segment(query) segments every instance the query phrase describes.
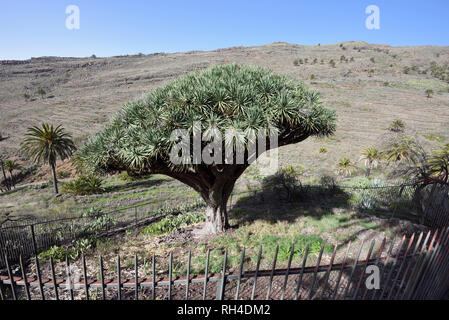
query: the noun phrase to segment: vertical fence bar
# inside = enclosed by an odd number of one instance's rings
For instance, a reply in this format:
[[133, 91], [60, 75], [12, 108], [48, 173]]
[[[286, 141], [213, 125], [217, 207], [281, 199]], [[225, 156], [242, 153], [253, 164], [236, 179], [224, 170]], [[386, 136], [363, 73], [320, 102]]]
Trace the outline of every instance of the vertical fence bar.
[[303, 260], [299, 277], [297, 285], [295, 292], [295, 296], [294, 299], [297, 300], [298, 300], [299, 296], [299, 290], [300, 290], [303, 277], [303, 275], [307, 260], [309, 251], [309, 245], [308, 243], [305, 250], [305, 254]]
[[218, 286], [218, 282], [217, 284], [218, 294], [217, 296], [218, 300], [224, 300], [225, 287], [226, 283], [226, 271], [227, 257], [228, 251], [226, 247], [225, 250], [223, 262], [222, 275], [221, 282]]
[[309, 300], [312, 299], [313, 295], [313, 291], [316, 281], [318, 274], [323, 252], [324, 252], [325, 245], [323, 242], [319, 255], [314, 272], [313, 279], [309, 294], [307, 299]]
[[168, 300], [171, 300], [172, 286], [172, 272], [173, 256], [172, 252], [170, 252], [169, 257], [169, 277], [168, 294]]
[[22, 277], [24, 282], [25, 292], [28, 300], [31, 300], [31, 296], [30, 294], [28, 281], [26, 273], [26, 268], [25, 270], [22, 258], [22, 255], [20, 255], [19, 258], [20, 267], [22, 272]]
[[[419, 265], [421, 260], [422, 254], [424, 252], [427, 242], [429, 238], [430, 232], [428, 232], [426, 237], [422, 245], [420, 252], [418, 252], [419, 250], [420, 241], [421, 241], [423, 236], [423, 232], [422, 232], [415, 247], [415, 251], [413, 254], [414, 257], [410, 261], [415, 260], [414, 265], [410, 270], [410, 274], [408, 278], [407, 283], [401, 296], [401, 300], [403, 300], [407, 294], [408, 291], [415, 278], [415, 273]], [[410, 266], [411, 268], [411, 262], [408, 267], [408, 270]], [[403, 284], [401, 282], [400, 288], [401, 288]], [[405, 280], [405, 275], [404, 278]], [[397, 296], [396, 299], [398, 298]]]
[[[403, 256], [403, 260], [402, 261], [395, 277], [392, 283], [391, 289], [387, 297], [387, 300], [390, 300], [394, 291], [394, 287], [398, 280], [402, 270], [407, 260], [408, 253], [410, 248], [411, 247], [414, 240], [415, 234], [413, 233], [410, 239]], [[399, 294], [400, 290], [400, 288], [398, 288], [397, 295]], [[400, 257], [400, 253], [399, 251], [398, 258]], [[403, 276], [405, 279], [405, 272]]]
[[239, 294], [241, 282], [241, 278], [242, 278], [244, 264], [245, 254], [245, 246], [242, 251], [241, 258], [240, 266], [239, 271], [239, 273], [237, 285], [235, 297], [235, 300], [238, 300], [239, 298]]
[[278, 245], [277, 245], [275, 250], [272, 267], [270, 275], [269, 283], [267, 291], [266, 299], [269, 300], [271, 292], [272, 287], [272, 283], [276, 266], [277, 258], [279, 247]]
[[260, 246], [259, 251], [257, 263], [255, 272], [254, 277], [254, 282], [251, 296], [251, 300], [254, 300], [255, 293], [257, 284], [257, 280], [260, 264], [262, 252], [262, 246]]
[[431, 233], [429, 232], [425, 242], [423, 246], [422, 256], [419, 262], [419, 267], [417, 268], [413, 278], [413, 283], [411, 287], [410, 288], [410, 292], [406, 294], [408, 295], [407, 299], [411, 299], [415, 297], [418, 292], [419, 285], [422, 278], [423, 272], [423, 271], [428, 260], [429, 252], [432, 248], [432, 244], [436, 236], [437, 232], [435, 232], [430, 242], [429, 247], [427, 247], [427, 242]]
[[337, 283], [336, 283], [332, 297], [333, 300], [335, 300], [339, 291], [340, 288], [339, 287], [344, 270], [344, 269], [346, 265], [346, 261], [348, 256], [349, 250], [351, 246], [351, 242], [349, 242], [346, 250], [345, 253], [339, 274], [338, 278], [337, 279]]
[[[441, 292], [438, 297], [438, 293], [442, 291], [440, 288], [442, 286], [435, 285], [433, 290], [431, 286], [437, 276], [437, 274], [442, 276], [443, 280], [438, 283], [448, 284], [449, 282], [448, 280], [449, 274], [447, 271], [449, 263], [449, 249], [448, 245], [449, 239], [449, 227], [446, 227], [445, 235], [442, 240], [442, 244], [441, 242], [438, 249], [439, 250], [438, 257], [437, 256], [438, 262], [435, 262], [434, 272], [431, 275], [431, 279], [429, 282], [428, 294], [431, 298], [442, 299]], [[449, 291], [448, 289], [443, 289], [447, 291], [442, 295], [446, 298]], [[444, 266], [446, 266], [446, 273], [444, 267]]]
[[35, 233], [34, 225], [32, 224], [31, 223], [30, 228], [31, 234], [33, 247], [34, 255], [37, 256], [37, 252], [38, 253], [36, 240]]
[[[380, 276], [380, 282], [383, 283], [383, 279], [385, 275], [388, 265], [390, 257], [391, 254], [394, 247], [395, 239], [396, 241], [395, 237], [394, 237], [391, 242], [389, 248], [387, 252], [387, 254], [382, 272]], [[381, 292], [380, 289], [375, 291], [371, 298], [371, 300], [374, 300], [376, 297], [378, 292]]]
[[360, 246], [355, 260], [351, 269], [351, 271], [349, 279], [343, 296], [343, 300], [346, 300], [347, 294], [349, 293], [350, 289], [352, 283], [351, 282], [354, 274], [357, 267], [358, 262], [363, 246], [364, 246], [365, 240], [363, 240]]
[[58, 287], [56, 278], [54, 268], [54, 264], [53, 259], [54, 258], [50, 257], [50, 266], [52, 277], [53, 287], [55, 295], [55, 300], [59, 300], [59, 298]]
[[284, 300], [285, 293], [287, 285], [288, 278], [291, 265], [292, 260], [294, 253], [294, 243], [292, 243], [291, 250], [289, 258], [288, 263], [284, 280], [282, 293], [281, 296], [281, 300]]
[[354, 294], [352, 298], [352, 300], [353, 300], [357, 299], [357, 295], [360, 288], [361, 283], [366, 272], [367, 267], [375, 244], [375, 240], [372, 240], [371, 245], [367, 254], [363, 268], [363, 269], [360, 275], [359, 279], [357, 283], [356, 289], [354, 290]]
[[120, 259], [120, 255], [117, 255], [117, 279], [118, 285], [117, 283], [118, 296], [118, 300], [121, 300], [122, 296], [121, 287], [121, 270]]
[[135, 275], [134, 279], [135, 283], [135, 300], [138, 300], [139, 298], [139, 284], [138, 267], [138, 257], [136, 253], [135, 256], [134, 262], [135, 270]]
[[4, 254], [7, 269], [9, 280], [10, 278], [10, 283], [13, 300], [17, 300], [17, 298], [15, 284], [12, 272], [7, 254], [5, 252], [5, 256]]
[[204, 283], [203, 290], [203, 294], [202, 299], [205, 300], [206, 298], [207, 285], [208, 279], [208, 271], [209, 265], [210, 253], [210, 249], [208, 249], [207, 252], [206, 262], [205, 269]]
[[0, 278], [0, 300], [6, 300], [5, 294], [4, 293], [3, 282]]
[[435, 285], [433, 289], [429, 289], [428, 295], [432, 299], [440, 299], [447, 298], [449, 293], [449, 288], [446, 287], [449, 282], [449, 274], [448, 270], [449, 260], [449, 249], [448, 245], [449, 239], [449, 226], [446, 229], [446, 234], [441, 245], [441, 249], [443, 252], [438, 257], [438, 261], [434, 271], [433, 281], [435, 280], [436, 274], [441, 275], [439, 283], [441, 285]]
[[155, 262], [156, 264], [155, 256], [153, 253], [152, 258], [152, 300], [155, 300], [156, 296], [156, 269]]
[[397, 263], [398, 259], [403, 248], [406, 242], [405, 239], [405, 235], [402, 239], [400, 248], [397, 254], [394, 259], [393, 263], [387, 277], [387, 279], [384, 283], [384, 287], [381, 294], [379, 298], [382, 299], [387, 288], [389, 286], [392, 275]]
[[332, 270], [333, 264], [335, 258], [338, 245], [336, 244], [335, 243], [334, 248], [329, 265], [328, 266], [324, 280], [323, 286], [320, 297], [320, 301], [322, 299], [326, 289], [328, 282], [329, 277]]
[[89, 291], [89, 287], [87, 273], [86, 262], [84, 254], [82, 256], [83, 271], [84, 285], [85, 294], [86, 296], [86, 300], [90, 300]]
[[187, 267], [186, 282], [186, 286], [185, 299], [188, 300], [189, 300], [189, 296], [190, 282], [190, 277], [191, 259], [191, 250], [189, 250], [188, 253], [188, 263]]
[[44, 289], [43, 291], [43, 286], [40, 269], [38, 256], [36, 254], [35, 259], [36, 271], [37, 275], [38, 283], [41, 296], [41, 299], [44, 300], [45, 300]]
[[68, 279], [67, 279], [69, 283], [70, 299], [73, 300], [74, 300], [74, 293], [73, 284], [73, 280], [71, 275], [70, 264], [68, 256], [66, 256], [66, 261], [67, 275]]
[[[408, 272], [416, 255], [416, 251], [417, 252], [423, 236], [423, 232], [421, 232], [415, 245], [415, 249], [413, 251], [408, 263], [407, 262], [407, 267], [404, 272], [401, 282], [394, 298], [396, 301], [399, 297], [400, 292], [401, 294], [401, 290], [405, 283], [407, 278]], [[406, 257], [405, 257], [406, 259], [408, 258]], [[405, 293], [405, 292], [406, 291], [402, 292]]]
[[[378, 251], [378, 253], [374, 266], [378, 267], [379, 262], [382, 256], [382, 255], [386, 241], [386, 238], [384, 237], [381, 243], [380, 247]], [[365, 285], [364, 295], [363, 293], [362, 300], [366, 300], [365, 299], [368, 293], [368, 289]]]
[[424, 279], [423, 283], [422, 292], [424, 296], [428, 297], [428, 294], [429, 286], [431, 286], [432, 282], [433, 275], [435, 271], [435, 260], [440, 256], [441, 246], [442, 239], [444, 239], [445, 232], [444, 227], [441, 231], [440, 235], [433, 249], [433, 251], [424, 275]]
[[100, 279], [101, 283], [102, 299], [105, 300], [106, 300], [105, 284], [104, 277], [103, 259], [101, 255], [99, 260], [100, 268]]

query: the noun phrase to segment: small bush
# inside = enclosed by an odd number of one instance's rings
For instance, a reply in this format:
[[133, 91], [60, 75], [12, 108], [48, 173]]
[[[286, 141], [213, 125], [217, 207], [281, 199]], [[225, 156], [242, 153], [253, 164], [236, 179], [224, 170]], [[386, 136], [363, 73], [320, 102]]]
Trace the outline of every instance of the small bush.
[[286, 201], [290, 201], [297, 190], [301, 185], [300, 181], [298, 177], [301, 173], [291, 165], [286, 167], [279, 169], [274, 175], [264, 178], [262, 182], [262, 188], [266, 190], [276, 191], [281, 192], [285, 192]]
[[183, 214], [170, 218], [165, 218], [158, 222], [154, 223], [142, 230], [140, 234], [145, 235], [158, 235], [166, 233], [181, 227], [197, 223], [204, 221], [205, 217], [204, 213], [186, 213], [188, 214]]
[[403, 131], [405, 127], [405, 123], [401, 120], [399, 119], [397, 119], [393, 121], [389, 124], [388, 130], [395, 132], [401, 132]]
[[427, 97], [427, 98], [431, 98], [431, 97], [434, 93], [435, 92], [431, 89], [427, 89], [426, 88], [425, 93]]
[[337, 185], [337, 182], [335, 177], [330, 175], [323, 175], [322, 177], [321, 175], [319, 182], [320, 186], [326, 189], [331, 190], [336, 189]]
[[319, 153], [327, 153], [327, 149], [323, 147], [322, 146], [319, 150]]
[[92, 247], [92, 240], [85, 238], [77, 241], [73, 247], [57, 246], [53, 246], [49, 249], [40, 253], [37, 257], [41, 260], [48, 260], [51, 258], [56, 262], [64, 261], [67, 256], [70, 260], [74, 260], [78, 259], [80, 255], [86, 252]]
[[61, 170], [57, 172], [57, 178], [59, 179], [63, 179], [67, 178], [71, 176], [71, 172], [67, 170]]
[[102, 186], [103, 180], [95, 176], [80, 175], [78, 178], [72, 181], [65, 183], [62, 188], [64, 192], [73, 194], [78, 195], [85, 195], [96, 194], [104, 192]]

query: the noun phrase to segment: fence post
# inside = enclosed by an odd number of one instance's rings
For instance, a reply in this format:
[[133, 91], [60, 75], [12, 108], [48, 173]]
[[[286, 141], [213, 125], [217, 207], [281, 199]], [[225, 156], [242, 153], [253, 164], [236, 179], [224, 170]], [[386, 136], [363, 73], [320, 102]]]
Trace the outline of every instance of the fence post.
[[34, 226], [32, 223], [30, 226], [32, 239], [33, 243], [33, 248], [35, 256], [37, 256], [37, 247], [35, 233]]
[[220, 281], [217, 281], [216, 298], [216, 300], [222, 300], [224, 299], [224, 295], [226, 282], [226, 274], [227, 254], [227, 247], [225, 250], [224, 256], [222, 273], [222, 277]]

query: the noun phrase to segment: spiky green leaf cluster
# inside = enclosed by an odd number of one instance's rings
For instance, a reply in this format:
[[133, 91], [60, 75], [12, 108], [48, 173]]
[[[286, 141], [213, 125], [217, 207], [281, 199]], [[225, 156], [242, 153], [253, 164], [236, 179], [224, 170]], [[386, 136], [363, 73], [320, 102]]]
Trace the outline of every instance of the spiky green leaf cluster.
[[224, 134], [226, 129], [240, 130], [246, 134], [251, 130], [268, 129], [269, 125], [278, 129], [279, 145], [299, 142], [312, 135], [329, 135], [335, 131], [335, 113], [321, 105], [318, 93], [305, 88], [303, 84], [259, 67], [232, 64], [214, 66], [204, 70], [189, 73], [149, 92], [146, 97], [138, 101], [127, 103], [122, 110], [105, 129], [90, 139], [81, 149], [76, 158], [84, 168], [93, 171], [103, 170], [112, 171], [125, 169], [140, 172], [146, 171], [157, 172], [160, 167], [174, 169], [169, 160], [169, 152], [175, 142], [169, 140], [174, 129], [186, 129], [192, 135], [195, 121], [201, 121], [203, 135], [208, 130], [217, 128]]
[[53, 165], [56, 163], [57, 158], [63, 160], [70, 157], [76, 149], [71, 137], [60, 125], [56, 127], [47, 123], [42, 123], [41, 127], [35, 126], [28, 129], [21, 147], [21, 151], [36, 163], [43, 162]]

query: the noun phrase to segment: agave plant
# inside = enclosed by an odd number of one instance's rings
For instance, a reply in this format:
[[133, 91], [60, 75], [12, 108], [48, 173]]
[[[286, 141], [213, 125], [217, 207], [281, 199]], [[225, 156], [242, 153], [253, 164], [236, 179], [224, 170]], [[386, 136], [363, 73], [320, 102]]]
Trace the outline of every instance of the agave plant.
[[338, 163], [337, 164], [337, 173], [342, 175], [347, 176], [351, 175], [356, 169], [356, 167], [349, 158], [345, 157], [341, 159], [340, 159]]
[[76, 149], [75, 145], [71, 137], [60, 125], [56, 127], [47, 123], [43, 123], [40, 127], [34, 126], [28, 129], [21, 147], [21, 151], [36, 163], [44, 162], [50, 165], [52, 173], [55, 194], [59, 193], [57, 184], [56, 171], [56, 162], [58, 158], [62, 160], [70, 157]]

